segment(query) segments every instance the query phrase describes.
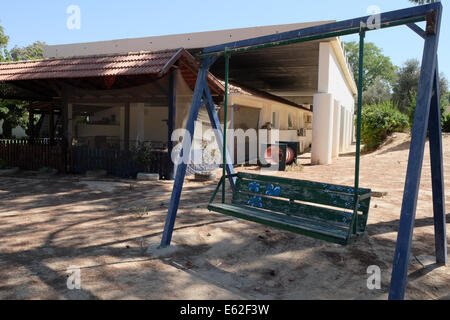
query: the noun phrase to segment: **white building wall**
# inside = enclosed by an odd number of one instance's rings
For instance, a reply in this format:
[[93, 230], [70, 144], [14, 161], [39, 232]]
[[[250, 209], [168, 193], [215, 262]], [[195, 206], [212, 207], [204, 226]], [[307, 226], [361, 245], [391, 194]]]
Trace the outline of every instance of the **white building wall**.
[[[327, 164], [332, 162], [329, 160], [336, 156], [337, 148], [340, 152], [347, 150], [351, 142], [351, 129], [352, 123], [349, 118], [353, 114], [355, 102], [352, 89], [348, 84], [346, 77], [336, 56], [331, 42], [320, 43], [319, 56], [319, 73], [318, 92], [314, 97], [314, 104], [313, 108], [314, 114], [313, 130], [312, 163], [317, 164]], [[341, 111], [343, 119], [334, 118], [335, 105], [335, 101], [338, 101], [342, 107]], [[333, 137], [338, 133], [343, 134], [343, 137]], [[333, 155], [333, 141], [335, 145]], [[335, 147], [339, 143], [339, 148]]]
[[334, 104], [333, 95], [329, 93], [314, 94], [314, 106], [319, 106], [318, 108], [314, 107], [313, 130], [313, 139], [311, 155], [311, 164], [328, 164], [332, 163], [332, 154], [333, 132], [334, 108]]
[[[255, 116], [244, 116], [237, 111], [235, 113], [239, 120], [235, 118], [234, 125], [234, 130], [241, 129], [246, 130], [250, 128], [260, 129], [271, 123], [273, 129], [279, 129], [279, 141], [292, 142], [299, 142], [299, 152], [302, 153], [312, 145], [312, 120], [313, 116], [312, 112], [293, 106], [279, 102], [254, 96], [240, 95], [230, 95], [231, 104], [238, 110], [243, 106], [248, 109], [252, 108], [259, 111], [259, 120], [257, 126], [255, 126]], [[304, 129], [305, 136], [299, 136], [299, 129]], [[272, 124], [273, 120], [273, 113], [276, 113], [276, 123]], [[230, 138], [229, 141], [231, 150], [241, 146], [232, 147], [232, 142]], [[292, 124], [289, 128], [289, 117], [291, 116]], [[231, 127], [231, 120], [229, 116], [228, 126]], [[223, 120], [223, 111], [219, 115]]]
[[339, 156], [339, 152], [340, 148], [339, 143], [341, 123], [341, 105], [339, 101], [335, 100], [334, 101], [334, 106], [333, 123], [333, 127], [332, 148], [332, 157], [335, 158]]

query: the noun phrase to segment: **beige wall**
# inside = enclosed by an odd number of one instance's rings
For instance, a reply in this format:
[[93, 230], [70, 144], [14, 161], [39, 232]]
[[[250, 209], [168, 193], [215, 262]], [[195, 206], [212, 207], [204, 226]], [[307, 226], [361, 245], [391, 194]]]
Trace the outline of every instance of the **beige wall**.
[[[298, 137], [297, 130], [302, 128], [306, 129], [312, 127], [305, 117], [313, 113], [295, 107], [266, 99], [252, 96], [232, 95], [229, 102], [235, 105], [235, 114], [234, 127], [246, 130], [252, 128], [259, 129], [267, 122], [272, 122], [272, 112], [277, 112], [279, 117], [280, 141], [297, 141], [302, 142], [301, 149], [309, 147], [312, 139], [310, 130], [306, 130], [307, 137]], [[143, 102], [139, 104], [135, 103], [131, 104], [130, 115], [130, 140], [156, 141], [166, 143], [168, 139], [167, 125], [168, 115], [168, 106], [146, 106]], [[115, 105], [108, 109], [97, 113], [90, 119], [99, 120], [110, 118], [114, 114], [118, 125], [78, 125], [78, 137], [106, 136], [115, 137], [123, 140], [124, 120], [124, 105]], [[178, 71], [177, 76], [176, 128], [185, 128], [192, 101], [193, 93]], [[210, 127], [209, 117], [205, 107], [201, 107], [199, 114], [198, 121], [203, 123], [203, 131]], [[202, 134], [196, 126], [194, 146], [195, 149], [201, 148], [200, 140]], [[290, 114], [292, 118], [293, 129], [288, 129], [288, 118]], [[223, 119], [223, 114], [219, 117]], [[228, 123], [230, 127], [230, 118]]]
[[144, 126], [145, 134], [145, 141], [157, 141], [167, 143], [168, 141], [168, 126], [166, 121], [168, 120], [168, 107], [146, 107], [144, 111], [145, 117], [145, 128]]
[[82, 124], [78, 124], [77, 127], [77, 137], [81, 138], [86, 137], [104, 136], [111, 137], [119, 137], [120, 135], [120, 125], [102, 125]]
[[[168, 106], [145, 106], [145, 100], [140, 103], [132, 103], [130, 106], [130, 140], [134, 141], [138, 140], [145, 141], [154, 141], [168, 143], [168, 128], [167, 124], [168, 116]], [[124, 140], [124, 104], [107, 105], [95, 104], [97, 106], [108, 106], [111, 108], [94, 113], [90, 118], [91, 121], [99, 121], [105, 118], [116, 118], [116, 125], [77, 124], [77, 131], [78, 137], [86, 137], [101, 136], [116, 137]], [[185, 127], [192, 99], [193, 93], [184, 80], [179, 71], [176, 73], [177, 81], [177, 85], [176, 128], [180, 128]], [[205, 118], [206, 110], [203, 110], [199, 116]]]

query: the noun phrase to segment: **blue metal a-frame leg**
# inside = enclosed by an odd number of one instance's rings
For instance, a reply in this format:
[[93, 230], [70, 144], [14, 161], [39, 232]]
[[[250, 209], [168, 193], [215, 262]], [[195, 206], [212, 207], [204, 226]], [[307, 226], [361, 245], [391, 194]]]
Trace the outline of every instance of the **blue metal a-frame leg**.
[[[188, 159], [191, 151], [190, 149], [194, 133], [195, 125], [201, 105], [205, 105], [209, 115], [212, 126], [216, 133], [216, 140], [220, 150], [222, 150], [223, 138], [223, 134], [220, 123], [208, 85], [207, 80], [208, 72], [211, 65], [216, 61], [217, 57], [211, 57], [203, 60], [198, 74], [192, 102], [186, 126], [186, 133], [183, 140], [183, 147], [181, 151], [180, 158]], [[179, 163], [176, 170], [176, 174], [171, 199], [167, 216], [161, 244], [162, 249], [170, 245], [183, 186], [188, 162], [184, 160]], [[230, 175], [234, 174], [234, 169], [232, 165], [231, 158], [227, 150], [227, 173]], [[230, 177], [230, 181], [232, 188], [234, 185], [234, 180]]]
[[444, 183], [442, 137], [440, 99], [439, 72], [438, 66], [436, 66], [434, 89], [435, 93], [432, 98], [429, 122], [429, 136], [430, 150], [433, 198], [434, 223], [435, 233], [435, 242], [436, 262], [445, 265], [447, 261], [446, 221]]
[[427, 131], [429, 128], [433, 195], [436, 253], [437, 263], [446, 263], [447, 257], [447, 243], [445, 225], [445, 213], [442, 144], [442, 134], [440, 121], [440, 112], [439, 79], [437, 55], [442, 10], [434, 10], [427, 18], [427, 29], [425, 33], [425, 45], [420, 79], [417, 100], [407, 172], [397, 241], [390, 288], [389, 299], [394, 300], [404, 299], [413, 233], [419, 189]]

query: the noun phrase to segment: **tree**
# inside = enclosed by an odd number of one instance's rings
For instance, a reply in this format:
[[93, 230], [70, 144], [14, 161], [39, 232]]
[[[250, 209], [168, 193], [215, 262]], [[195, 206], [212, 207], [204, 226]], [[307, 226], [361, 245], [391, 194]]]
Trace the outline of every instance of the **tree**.
[[446, 96], [445, 94], [444, 96], [444, 100], [446, 105], [449, 105], [450, 103], [450, 92], [447, 92]]
[[[367, 42], [369, 43], [365, 43], [364, 68], [363, 73], [364, 77], [363, 86], [363, 91], [365, 91], [377, 82], [384, 82], [385, 84], [390, 86], [395, 80], [396, 68], [392, 63], [389, 57], [383, 55], [382, 50], [373, 43]], [[359, 71], [359, 43], [353, 41], [344, 43], [345, 50], [355, 77], [355, 79], [358, 83]]]
[[374, 82], [373, 85], [369, 86], [365, 92], [363, 92], [363, 105], [369, 105], [380, 104], [389, 101], [391, 98], [391, 88], [381, 77], [377, 77]]
[[20, 126], [26, 130], [28, 126], [28, 111], [23, 107], [27, 104], [21, 101], [11, 100], [0, 100], [0, 120], [4, 120], [2, 127], [3, 131], [2, 136], [5, 138], [12, 138], [12, 129], [18, 126]]
[[[12, 138], [12, 129], [19, 126], [27, 130], [28, 122], [28, 113], [25, 107], [26, 103], [22, 101], [1, 99], [0, 102], [0, 120], [3, 120], [2, 128], [3, 132], [2, 136], [6, 138]], [[10, 38], [4, 34], [4, 30], [2, 26], [0, 26], [0, 62], [24, 60], [31, 60], [43, 58], [43, 48], [45, 43], [37, 41], [31, 45], [24, 47], [15, 46], [11, 51], [8, 51], [7, 46]]]
[[46, 44], [44, 42], [36, 41], [31, 45], [24, 47], [20, 47], [16, 46], [10, 51], [10, 55], [12, 59], [12, 60], [16, 61], [25, 60], [29, 60], [42, 59], [43, 57], [43, 49]]
[[398, 71], [397, 75], [397, 79], [393, 87], [393, 100], [394, 104], [401, 112], [405, 113], [409, 113], [409, 110], [415, 98], [417, 91], [418, 84], [420, 76], [420, 64], [418, 60], [414, 59], [411, 59], [406, 61], [402, 67]]
[[[393, 101], [395, 106], [402, 112], [408, 114], [411, 112], [411, 107], [414, 103], [417, 93], [421, 70], [420, 63], [417, 59], [411, 59], [406, 61], [402, 67], [398, 69], [396, 80], [393, 87]], [[444, 97], [448, 91], [448, 81], [442, 72], [440, 75], [440, 89], [441, 97]]]
[[8, 56], [7, 46], [9, 41], [9, 37], [8, 36], [4, 34], [4, 30], [2, 26], [0, 26], [0, 62], [7, 61], [9, 54]]

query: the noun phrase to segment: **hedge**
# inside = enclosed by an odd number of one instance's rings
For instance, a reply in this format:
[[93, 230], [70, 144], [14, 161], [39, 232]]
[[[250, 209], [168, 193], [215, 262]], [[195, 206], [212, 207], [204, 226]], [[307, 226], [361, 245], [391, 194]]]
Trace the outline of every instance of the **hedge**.
[[408, 116], [402, 113], [397, 109], [394, 108], [391, 103], [388, 102], [376, 105], [365, 105], [362, 111], [362, 123], [361, 140], [364, 145], [364, 150], [367, 151], [375, 150], [380, 145], [381, 145], [390, 134], [397, 131], [403, 131], [409, 127], [409, 121]]

